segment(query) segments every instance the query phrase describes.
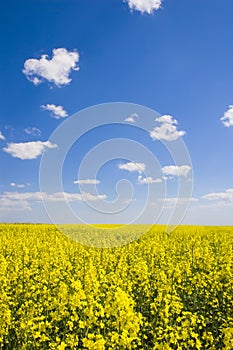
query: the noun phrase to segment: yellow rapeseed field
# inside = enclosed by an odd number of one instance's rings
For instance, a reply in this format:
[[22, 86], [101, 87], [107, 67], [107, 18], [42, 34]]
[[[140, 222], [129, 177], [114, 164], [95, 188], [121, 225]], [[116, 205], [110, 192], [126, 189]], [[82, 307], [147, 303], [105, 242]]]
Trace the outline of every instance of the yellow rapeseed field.
[[[0, 349], [9, 350], [30, 350], [39, 349], [52, 350], [87, 349], [91, 350], [156, 349], [189, 349], [233, 349], [233, 227], [203, 227], [181, 226], [168, 235], [164, 226], [155, 226], [145, 234], [129, 244], [113, 248], [97, 248], [83, 245], [63, 234], [54, 225], [0, 224]], [[116, 242], [122, 239], [118, 226], [113, 229], [105, 229], [105, 238]], [[80, 226], [81, 235], [92, 245], [93, 237], [89, 234], [93, 228], [89, 226]], [[127, 226], [127, 234], [134, 239], [135, 233], [145, 229], [139, 226]]]

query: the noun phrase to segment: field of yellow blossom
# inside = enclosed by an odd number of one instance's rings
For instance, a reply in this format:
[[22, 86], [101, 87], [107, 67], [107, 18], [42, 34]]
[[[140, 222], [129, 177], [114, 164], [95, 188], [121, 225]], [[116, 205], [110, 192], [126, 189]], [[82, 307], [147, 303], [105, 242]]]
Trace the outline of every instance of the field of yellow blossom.
[[[181, 226], [168, 235], [164, 226], [154, 226], [148, 232], [129, 244], [113, 248], [97, 248], [83, 245], [63, 234], [54, 225], [0, 224], [0, 349], [9, 350], [31, 350], [38, 349], [53, 350], [86, 349], [92, 350], [155, 349], [167, 350], [218, 349], [233, 350], [233, 227], [207, 227]], [[142, 228], [138, 226], [127, 226], [127, 234], [133, 238]], [[109, 229], [108, 238], [116, 241], [121, 239], [119, 228], [115, 231]], [[88, 242], [91, 226], [80, 226], [80, 231]]]

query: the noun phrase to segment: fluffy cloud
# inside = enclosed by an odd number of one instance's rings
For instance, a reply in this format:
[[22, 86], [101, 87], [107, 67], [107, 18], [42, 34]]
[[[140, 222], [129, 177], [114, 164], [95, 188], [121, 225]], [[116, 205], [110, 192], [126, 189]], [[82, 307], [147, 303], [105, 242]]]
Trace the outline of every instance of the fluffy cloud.
[[31, 135], [36, 136], [40, 136], [41, 134], [41, 130], [35, 127], [27, 127], [29, 128], [25, 128], [24, 131], [25, 133]]
[[100, 181], [95, 179], [86, 179], [84, 180], [77, 180], [72, 183], [77, 184], [84, 184], [91, 185], [100, 184]]
[[5, 138], [1, 131], [0, 132], [0, 140], [5, 140]]
[[67, 117], [68, 115], [67, 111], [65, 110], [63, 106], [57, 105], [57, 106], [53, 104], [49, 104], [45, 105], [42, 105], [41, 107], [43, 110], [50, 111], [52, 115], [53, 118], [58, 119]]
[[23, 211], [28, 210], [26, 211], [31, 211], [32, 209], [29, 203], [28, 202], [23, 200], [17, 201], [6, 198], [4, 194], [2, 195], [0, 195], [0, 212], [5, 211], [3, 212], [8, 211], [12, 212], [13, 210], [18, 212], [19, 211]]
[[224, 192], [218, 192], [210, 193], [202, 197], [204, 199], [206, 199], [210, 201], [228, 201], [233, 202], [233, 189], [228, 189]]
[[158, 178], [155, 179], [151, 177], [147, 177], [143, 178], [142, 176], [138, 176], [138, 183], [143, 184], [148, 184], [157, 183], [161, 183], [162, 181], [162, 179]]
[[104, 194], [100, 195], [93, 195], [89, 193], [84, 193], [80, 194], [78, 193], [74, 193], [58, 192], [60, 193], [48, 194], [43, 194], [43, 199], [54, 202], [61, 202], [65, 201], [69, 202], [82, 201], [94, 201], [103, 200], [107, 198], [108, 197]]
[[159, 9], [160, 7], [161, 9], [162, 1], [163, 0], [125, 0], [123, 1], [127, 2], [131, 10], [136, 10], [142, 12], [140, 13], [145, 13], [152, 14], [154, 11]]
[[191, 167], [187, 165], [177, 166], [172, 165], [170, 166], [166, 166], [162, 168], [162, 172], [164, 175], [177, 176], [184, 176], [184, 177], [188, 176], [189, 173], [191, 169]]
[[83, 194], [76, 193], [58, 192], [50, 194], [45, 193], [41, 192], [26, 192], [22, 193], [16, 192], [6, 192], [2, 195], [0, 195], [0, 198], [4, 197], [5, 198], [12, 200], [20, 200], [37, 201], [48, 200], [46, 201], [57, 202], [67, 201], [69, 202], [80, 201], [89, 200], [94, 201], [107, 198], [106, 195], [97, 195], [97, 196], [87, 193], [81, 193]]
[[135, 114], [132, 114], [126, 118], [125, 119], [124, 121], [130, 123], [135, 123], [137, 117], [138, 119], [139, 115], [137, 113], [133, 113]]
[[88, 193], [79, 194], [77, 193], [71, 193], [61, 192], [57, 193], [49, 194], [38, 192], [27, 192], [23, 193], [15, 192], [6, 192], [0, 195], [0, 201], [1, 203], [0, 210], [8, 210], [12, 209], [17, 210], [31, 210], [31, 205], [35, 202], [41, 202], [44, 200], [54, 202], [62, 202], [67, 201], [65, 202], [87, 201], [94, 201], [103, 200], [108, 197], [104, 194], [95, 196]]
[[157, 122], [161, 124], [160, 126], [154, 128], [150, 133], [150, 135], [153, 140], [157, 140], [174, 141], [178, 139], [180, 137], [186, 135], [185, 131], [181, 131], [177, 130], [177, 128], [178, 122], [172, 116], [168, 115], [164, 115], [156, 119]]
[[175, 119], [170, 115], [163, 115], [163, 116], [156, 118], [156, 121], [160, 123], [165, 123], [178, 125], [178, 123], [176, 119]]
[[233, 106], [231, 105], [230, 105], [228, 110], [224, 113], [224, 116], [220, 119], [225, 127], [229, 127], [233, 126]]
[[54, 84], [59, 87], [64, 85], [68, 85], [71, 81], [70, 74], [72, 70], [79, 71], [77, 64], [79, 60], [79, 55], [77, 51], [68, 51], [64, 48], [59, 48], [52, 51], [53, 55], [51, 59], [48, 58], [48, 55], [42, 55], [40, 59], [29, 59], [25, 61], [24, 66], [23, 72], [30, 81], [35, 85], [37, 85], [41, 83], [45, 80]]
[[135, 172], [142, 173], [144, 172], [146, 167], [144, 163], [134, 162], [127, 162], [129, 163], [121, 164], [118, 165], [119, 169], [124, 170], [126, 170], [130, 172]]
[[45, 150], [50, 149], [56, 148], [58, 146], [54, 144], [53, 144], [49, 141], [44, 142], [40, 141], [33, 141], [35, 142], [17, 143], [9, 143], [3, 150], [11, 155], [15, 158], [18, 158], [22, 160], [28, 160], [35, 159], [42, 154]]

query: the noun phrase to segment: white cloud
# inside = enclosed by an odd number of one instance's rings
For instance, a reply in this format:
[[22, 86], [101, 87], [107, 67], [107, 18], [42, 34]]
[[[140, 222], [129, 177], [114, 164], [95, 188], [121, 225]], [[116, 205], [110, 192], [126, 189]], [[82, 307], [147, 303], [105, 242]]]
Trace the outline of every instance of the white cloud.
[[138, 119], [139, 115], [137, 113], [133, 113], [135, 114], [132, 114], [123, 120], [126, 122], [133, 123], [135, 123], [137, 117]]
[[28, 127], [24, 129], [24, 132], [27, 134], [35, 136], [40, 136], [41, 134], [41, 130], [35, 127]]
[[33, 202], [42, 202], [42, 200], [53, 202], [62, 202], [67, 201], [65, 202], [86, 201], [94, 201], [103, 200], [107, 198], [106, 194], [98, 195], [92, 195], [88, 193], [78, 194], [80, 193], [71, 193], [61, 192], [57, 193], [49, 194], [38, 192], [26, 192], [22, 193], [16, 192], [6, 192], [0, 195], [0, 204], [1, 202], [0, 210], [7, 210], [11, 208], [15, 210], [31, 210], [31, 205], [32, 207]]
[[157, 118], [154, 120], [160, 123], [165, 123], [178, 125], [178, 123], [176, 119], [175, 119], [170, 115], [164, 115], [162, 116]]
[[45, 200], [54, 202], [69, 201], [69, 202], [78, 201], [90, 200], [95, 201], [101, 199], [105, 199], [108, 197], [105, 195], [94, 195], [87, 193], [81, 193], [83, 194], [77, 193], [58, 192], [50, 194], [49, 194], [42, 192], [26, 192], [22, 193], [16, 192], [6, 192], [2, 195], [0, 195], [0, 198], [4, 197], [5, 198], [13, 200], [23, 200], [36, 201], [40, 201]]
[[153, 13], [154, 11], [160, 9], [162, 4], [162, 0], [125, 0], [123, 1], [127, 2], [131, 10], [136, 10], [141, 12], [142, 13], [154, 14]]
[[52, 117], [56, 119], [64, 118], [68, 116], [68, 114], [66, 110], [65, 110], [63, 106], [57, 105], [57, 106], [53, 104], [46, 104], [48, 105], [43, 105], [40, 107], [44, 110], [52, 112]]
[[169, 204], [173, 203], [173, 204], [177, 202], [177, 203], [182, 204], [189, 202], [198, 202], [199, 200], [199, 199], [192, 197], [191, 198], [187, 197], [169, 197], [167, 198], [159, 200], [167, 203], [171, 203]]
[[161, 198], [159, 201], [164, 203], [164, 208], [168, 209], [173, 208], [174, 208], [175, 205], [184, 205], [190, 203], [194, 203], [199, 202], [199, 199], [192, 197], [191, 198], [187, 197], [169, 197], [167, 198]]
[[229, 127], [233, 126], [233, 106], [231, 105], [230, 105], [228, 110], [224, 113], [224, 116], [220, 119], [225, 127]]
[[26, 211], [24, 210], [30, 211], [32, 210], [30, 201], [41, 200], [41, 196], [40, 192], [32, 193], [28, 193], [10, 192], [6, 192], [0, 195], [0, 204], [1, 202], [0, 209], [2, 211], [8, 211], [12, 210], [17, 211]]
[[0, 132], [0, 140], [5, 140], [5, 138], [1, 131]]
[[211, 201], [228, 201], [233, 202], [233, 189], [228, 189], [224, 192], [216, 192], [210, 193], [208, 194], [203, 196], [202, 198]]
[[23, 211], [28, 210], [26, 211], [31, 211], [32, 209], [29, 203], [28, 202], [23, 200], [17, 201], [5, 198], [4, 194], [3, 196], [2, 194], [0, 197], [0, 211], [11, 211], [9, 212], [16, 211]]
[[26, 186], [23, 184], [16, 184], [15, 182], [11, 182], [10, 185], [12, 187], [23, 188]]
[[188, 176], [189, 173], [191, 169], [192, 168], [188, 165], [176, 166], [172, 165], [170, 166], [166, 166], [162, 168], [162, 172], [164, 175], [177, 176], [184, 176], [184, 177]]
[[126, 170], [130, 172], [136, 172], [140, 173], [144, 172], [146, 167], [144, 163], [134, 162], [127, 162], [129, 163], [121, 164], [118, 165], [119, 169], [124, 170]]
[[51, 195], [46, 194], [45, 197], [43, 194], [43, 198], [44, 198], [48, 201], [59, 202], [68, 201], [66, 202], [85, 201], [94, 201], [103, 200], [107, 198], [108, 197], [104, 194], [100, 195], [93, 195], [89, 193], [81, 193], [83, 194], [75, 193], [71, 193], [61, 192], [59, 193], [55, 193]]
[[162, 179], [158, 178], [155, 179], [151, 177], [147, 177], [143, 178], [142, 176], [138, 176], [138, 183], [142, 184], [146, 184], [159, 183], [163, 182]]
[[34, 142], [18, 143], [9, 143], [3, 150], [11, 155], [15, 158], [18, 158], [22, 160], [30, 159], [35, 159], [42, 154], [45, 150], [50, 149], [56, 148], [58, 146], [54, 144], [53, 144], [49, 141], [44, 142], [40, 141], [32, 141]]
[[39, 84], [46, 80], [54, 84], [59, 87], [63, 85], [68, 85], [71, 81], [70, 74], [72, 70], [79, 71], [77, 64], [79, 60], [79, 55], [77, 51], [69, 51], [64, 48], [57, 48], [52, 51], [53, 55], [51, 59], [48, 58], [48, 55], [42, 55], [40, 59], [29, 59], [25, 61], [24, 66], [23, 72], [30, 81], [35, 85]]
[[91, 185], [100, 184], [100, 181], [95, 179], [85, 179], [83, 180], [76, 180], [72, 183], [77, 184], [85, 184], [89, 185], [89, 184]]
[[153, 140], [157, 140], [174, 141], [178, 139], [180, 137], [186, 135], [185, 131], [181, 131], [177, 130], [178, 121], [169, 115], [165, 115], [160, 117], [155, 120], [156, 121], [161, 124], [161, 125], [154, 128], [150, 133], [150, 135]]

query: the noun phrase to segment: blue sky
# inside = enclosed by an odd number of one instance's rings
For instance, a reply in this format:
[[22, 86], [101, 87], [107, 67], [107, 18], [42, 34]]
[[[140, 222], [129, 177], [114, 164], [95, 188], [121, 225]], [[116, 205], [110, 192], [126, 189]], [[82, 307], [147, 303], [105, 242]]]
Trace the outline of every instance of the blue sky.
[[[13, 221], [50, 222], [39, 196], [39, 172], [42, 153], [55, 155], [58, 149], [49, 141], [52, 133], [76, 113], [94, 105], [113, 102], [122, 102], [145, 106], [157, 112], [160, 116], [173, 116], [168, 124], [157, 121], [151, 129], [166, 124], [186, 133], [175, 140], [165, 140], [169, 145], [184, 140], [192, 161], [192, 169], [186, 175], [170, 170], [165, 174], [164, 166], [187, 166], [191, 164], [176, 164], [162, 146], [162, 138], [154, 140], [150, 135], [135, 129], [138, 120], [145, 126], [146, 113], [136, 107], [129, 113], [126, 105], [119, 117], [119, 122], [136, 113], [135, 123], [130, 122], [126, 125], [116, 126], [109, 125], [92, 131], [72, 146], [64, 163], [63, 176], [63, 185], [66, 198], [75, 211], [82, 213], [85, 221], [100, 222], [124, 221], [139, 212], [149, 186], [156, 193], [148, 206], [152, 209], [156, 201], [160, 201], [164, 186], [168, 189], [164, 212], [159, 222], [167, 222], [177, 190], [178, 180], [190, 180], [189, 176], [193, 170], [193, 191], [190, 208], [183, 222], [194, 224], [232, 225], [233, 193], [232, 175], [233, 171], [232, 153], [233, 145], [233, 112], [230, 107], [233, 103], [233, 72], [232, 65], [233, 51], [231, 43], [233, 28], [232, 18], [233, 4], [231, 0], [216, 1], [212, 0], [127, 0], [49, 0], [2, 1], [0, 5], [1, 21], [0, 97], [1, 101], [0, 124], [0, 221]], [[132, 171], [133, 163], [143, 163], [142, 155], [136, 152], [135, 159], [114, 159], [98, 171], [98, 184], [73, 184], [77, 179], [79, 167], [84, 156], [99, 143], [117, 137], [133, 140], [142, 144], [160, 160], [160, 170], [150, 169], [149, 174], [140, 173], [140, 166]], [[83, 190], [92, 204], [104, 205], [103, 200], [112, 201], [117, 197], [116, 184], [123, 178], [131, 182], [135, 191], [126, 214], [122, 212], [116, 217], [109, 215], [105, 218], [96, 211], [90, 213], [84, 201], [78, 197]], [[57, 193], [47, 193], [47, 201], [57, 204], [56, 197]], [[61, 60], [43, 67], [41, 59], [45, 55], [46, 64], [55, 57]], [[153, 222], [154, 214], [150, 211], [142, 220]], [[80, 125], [84, 125], [87, 120], [80, 115]], [[128, 170], [119, 168], [119, 164], [128, 164]], [[88, 171], [81, 180], [91, 180]], [[139, 183], [150, 177], [149, 183]], [[106, 116], [106, 122], [111, 122], [111, 118]], [[129, 193], [123, 188], [123, 195]]]

